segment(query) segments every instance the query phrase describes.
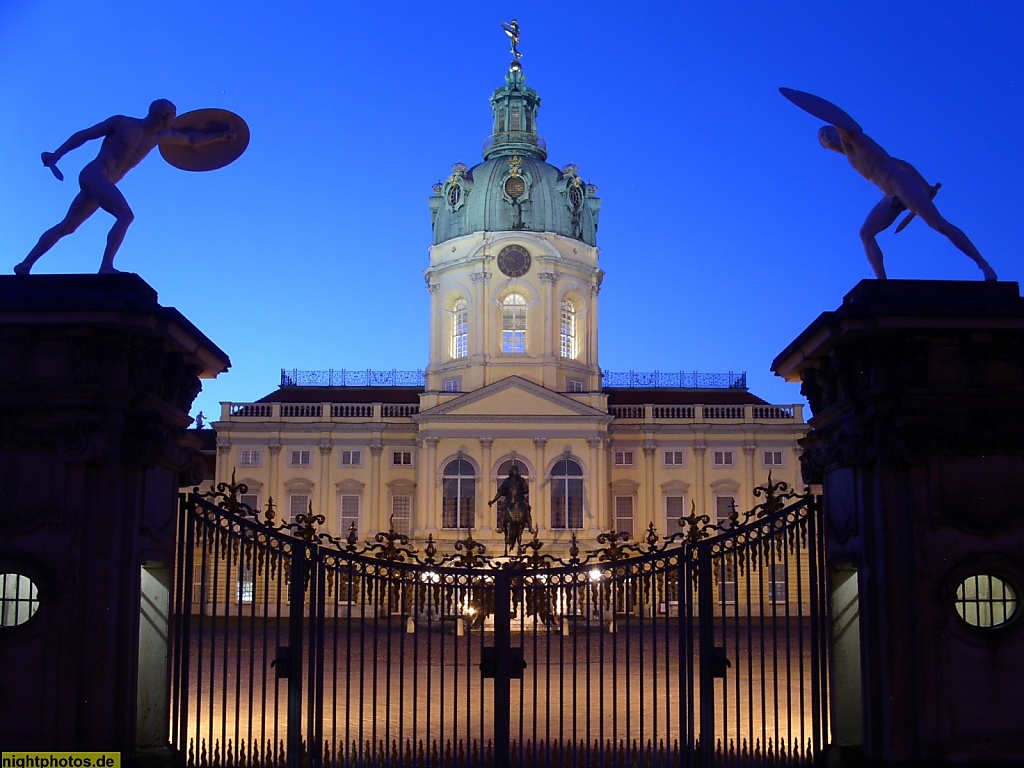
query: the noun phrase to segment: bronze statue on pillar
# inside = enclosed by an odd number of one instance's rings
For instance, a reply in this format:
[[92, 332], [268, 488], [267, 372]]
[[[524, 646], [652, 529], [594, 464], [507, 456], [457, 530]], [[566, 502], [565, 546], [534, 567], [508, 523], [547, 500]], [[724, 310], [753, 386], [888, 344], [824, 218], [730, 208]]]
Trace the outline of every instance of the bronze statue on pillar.
[[870, 211], [859, 233], [870, 264], [878, 279], [886, 279], [882, 252], [875, 239], [877, 235], [892, 225], [903, 211], [911, 211], [895, 231], [900, 232], [916, 215], [931, 227], [947, 237], [953, 245], [974, 261], [983, 272], [985, 280], [996, 281], [998, 276], [963, 231], [942, 217], [932, 200], [942, 185], [930, 185], [910, 163], [893, 157], [863, 132], [859, 124], [839, 107], [815, 95], [787, 88], [779, 88], [782, 95], [808, 113], [831, 124], [821, 128], [818, 134], [819, 142], [825, 148], [845, 155], [855, 170], [882, 190], [885, 196]]
[[23, 261], [14, 267], [15, 274], [28, 275], [35, 263], [63, 237], [72, 233], [101, 207], [116, 218], [108, 235], [99, 273], [116, 273], [113, 260], [135, 215], [116, 184], [158, 145], [164, 158], [173, 165], [184, 170], [203, 171], [223, 167], [238, 158], [248, 145], [249, 132], [244, 120], [230, 111], [214, 109], [194, 110], [175, 119], [176, 106], [166, 99], [158, 99], [151, 103], [147, 117], [137, 118], [115, 115], [89, 128], [76, 132], [54, 151], [41, 153], [42, 162], [59, 181], [64, 178], [56, 163], [67, 153], [94, 139], [102, 138], [99, 154], [79, 174], [79, 191], [62, 220], [44, 233]]

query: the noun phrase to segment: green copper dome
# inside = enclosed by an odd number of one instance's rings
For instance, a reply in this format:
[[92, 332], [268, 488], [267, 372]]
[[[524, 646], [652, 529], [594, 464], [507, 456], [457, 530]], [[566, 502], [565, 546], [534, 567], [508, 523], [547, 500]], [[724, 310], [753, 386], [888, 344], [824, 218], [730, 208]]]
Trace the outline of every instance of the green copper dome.
[[518, 62], [513, 62], [506, 77], [506, 84], [490, 97], [494, 120], [493, 134], [484, 142], [484, 162], [470, 168], [460, 163], [454, 164], [452, 175], [445, 181], [435, 185], [430, 201], [435, 244], [479, 231], [516, 231], [551, 232], [573, 238], [589, 245], [595, 245], [600, 199], [596, 197], [596, 188], [580, 179], [577, 167], [570, 164], [560, 170], [547, 162], [547, 144], [537, 135], [536, 118], [541, 99], [535, 90], [525, 86], [525, 77]]

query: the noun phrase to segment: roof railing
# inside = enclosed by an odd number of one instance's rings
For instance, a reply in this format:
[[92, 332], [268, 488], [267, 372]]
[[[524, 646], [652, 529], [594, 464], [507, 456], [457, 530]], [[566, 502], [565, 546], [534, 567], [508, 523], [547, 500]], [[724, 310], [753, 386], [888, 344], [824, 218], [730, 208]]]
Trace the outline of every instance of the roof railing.
[[[377, 371], [373, 370], [333, 369], [314, 371], [281, 369], [281, 387], [425, 387], [425, 377], [424, 370], [406, 371], [393, 370]], [[602, 371], [603, 388], [666, 388], [689, 389], [747, 389], [747, 372], [710, 373], [677, 371], [638, 372], [634, 371], [622, 372]]]

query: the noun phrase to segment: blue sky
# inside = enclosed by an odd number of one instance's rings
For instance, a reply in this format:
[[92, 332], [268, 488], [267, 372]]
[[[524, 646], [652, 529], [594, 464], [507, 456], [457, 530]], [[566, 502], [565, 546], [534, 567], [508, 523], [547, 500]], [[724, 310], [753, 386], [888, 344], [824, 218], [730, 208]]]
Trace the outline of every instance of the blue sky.
[[[64, 213], [76, 190], [77, 173], [99, 148], [88, 144], [61, 160], [66, 181], [58, 184], [38, 160], [76, 131], [117, 113], [142, 116], [153, 98], [170, 98], [182, 112], [205, 107], [227, 108], [245, 117], [253, 135], [247, 152], [233, 165], [212, 173], [183, 173], [153, 153], [119, 185], [137, 215], [115, 264], [142, 277], [231, 356], [231, 372], [205, 384], [193, 410], [215, 418], [219, 401], [249, 402], [277, 388], [281, 368], [417, 369], [426, 366], [429, 301], [422, 277], [431, 236], [427, 196], [456, 160], [475, 165], [491, 126], [489, 95], [502, 84], [510, 56], [500, 20], [518, 18], [526, 80], [543, 98], [538, 123], [553, 165], [575, 163], [603, 200], [598, 242], [606, 276], [600, 300], [600, 363], [606, 370], [748, 371], [750, 389], [774, 403], [803, 403], [798, 387], [772, 377], [770, 362], [820, 312], [835, 308], [858, 281], [872, 276], [856, 232], [881, 193], [815, 140], [819, 122], [780, 97], [779, 85], [819, 94], [847, 110], [880, 145], [940, 183], [939, 210], [968, 234], [1004, 281], [1024, 277], [1024, 149], [1019, 135], [1024, 109], [1024, 3], [1006, 0], [978, 4], [930, 0], [894, 3], [690, 2], [351, 3], [325, 0], [147, 3], [114, 1], [4, 0], [0, 5], [0, 88], [6, 118], [0, 122], [0, 231], [9, 270]], [[980, 279], [979, 270], [942, 237], [916, 221], [905, 232], [880, 236], [890, 278]], [[38, 262], [35, 273], [95, 272], [111, 218], [100, 212]]]

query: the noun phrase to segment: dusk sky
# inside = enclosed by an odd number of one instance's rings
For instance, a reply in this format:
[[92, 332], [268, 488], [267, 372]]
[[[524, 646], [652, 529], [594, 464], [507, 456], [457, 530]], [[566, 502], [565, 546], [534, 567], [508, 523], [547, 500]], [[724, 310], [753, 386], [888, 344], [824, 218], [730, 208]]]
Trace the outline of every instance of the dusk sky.
[[[100, 149], [94, 141], [62, 158], [63, 184], [40, 164], [40, 151], [53, 151], [73, 133], [117, 113], [142, 117], [153, 98], [169, 98], [184, 112], [209, 106], [235, 111], [249, 123], [252, 142], [238, 162], [212, 173], [189, 173], [169, 166], [156, 151], [118, 185], [137, 215], [114, 265], [138, 274], [231, 356], [231, 371], [205, 384], [193, 410], [215, 420], [219, 401], [249, 402], [277, 389], [281, 369], [422, 369], [427, 365], [429, 297], [422, 279], [432, 238], [427, 197], [456, 161], [475, 166], [491, 127], [490, 94], [501, 85], [511, 57], [500, 21], [518, 18], [526, 82], [542, 96], [538, 125], [553, 165], [575, 164], [603, 201], [597, 238], [606, 275], [600, 298], [600, 365], [608, 371], [747, 371], [750, 390], [775, 404], [802, 403], [799, 387], [772, 377], [770, 361], [821, 312], [836, 308], [858, 280], [872, 277], [857, 231], [881, 193], [815, 138], [821, 123], [780, 96], [779, 85], [811, 92], [842, 106], [888, 152], [913, 164], [931, 182], [943, 183], [936, 202], [943, 215], [964, 230], [1004, 281], [1024, 279], [1024, 2], [686, 2], [357, 3], [317, 1], [175, 2], [0, 0], [0, 230], [8, 274], [47, 228], [61, 219], [77, 190], [77, 173]], [[890, 278], [979, 280], [980, 270], [939, 234], [916, 220], [904, 232], [879, 236]], [[36, 274], [96, 272], [112, 219], [101, 211], [39, 261]]]

